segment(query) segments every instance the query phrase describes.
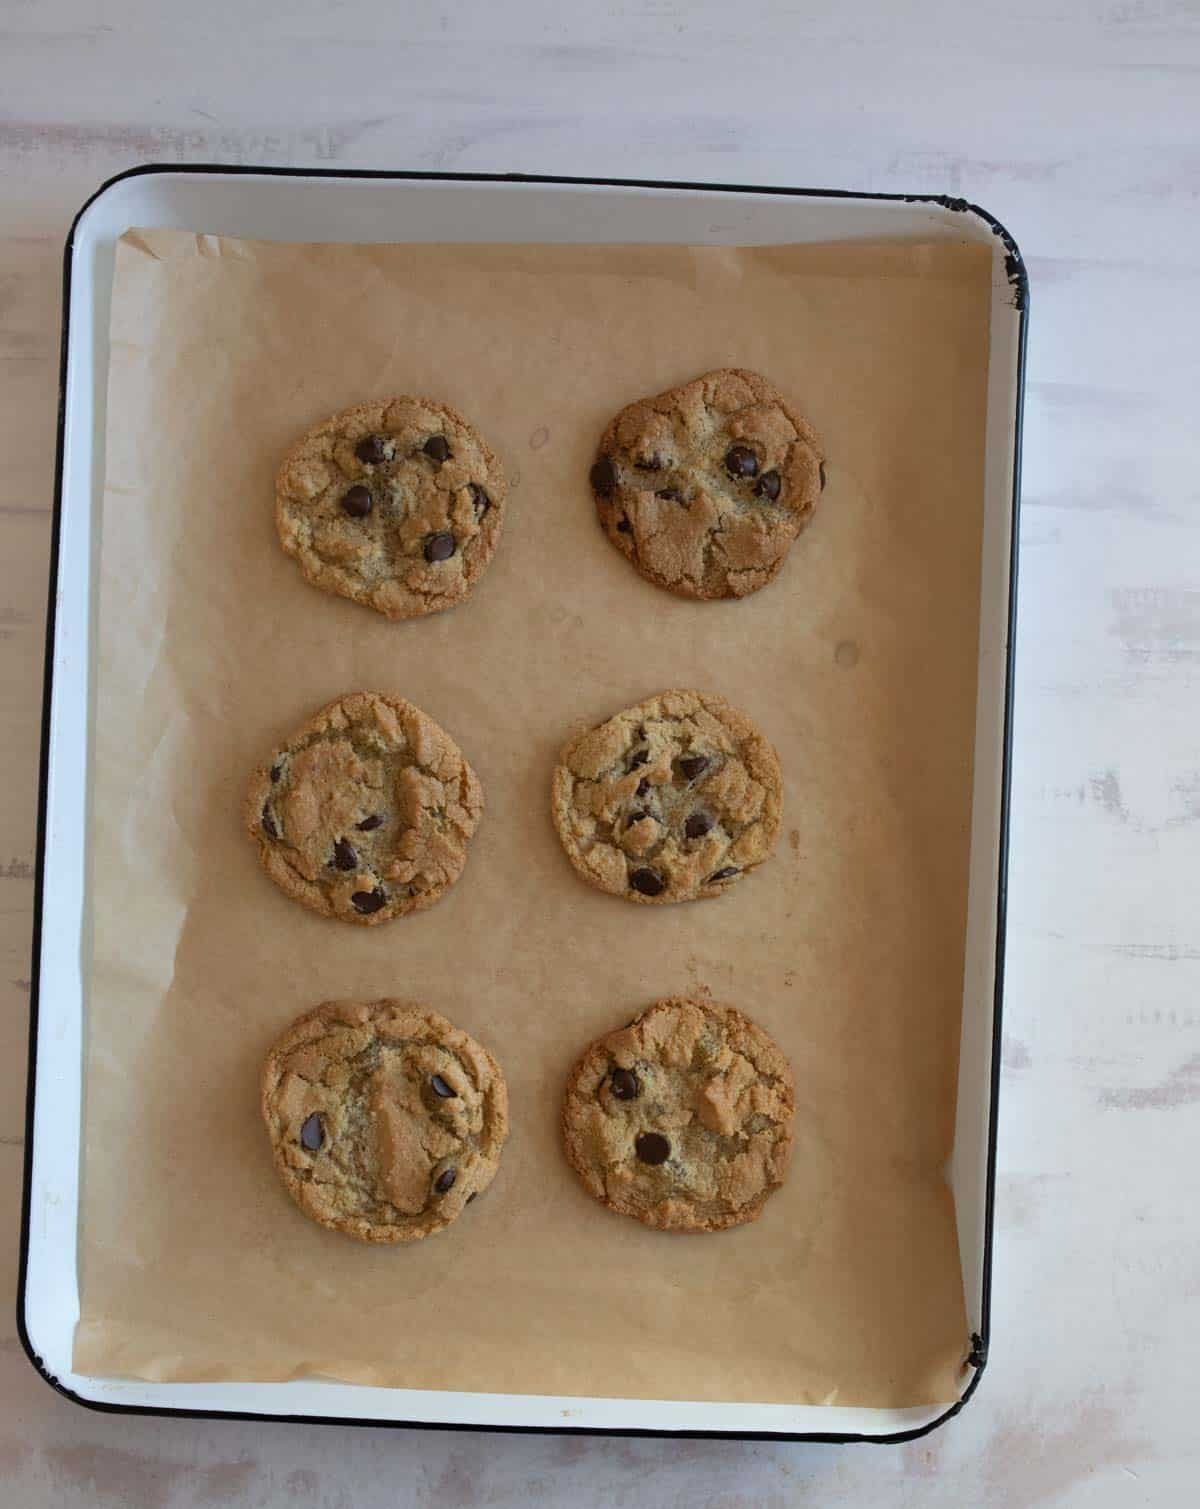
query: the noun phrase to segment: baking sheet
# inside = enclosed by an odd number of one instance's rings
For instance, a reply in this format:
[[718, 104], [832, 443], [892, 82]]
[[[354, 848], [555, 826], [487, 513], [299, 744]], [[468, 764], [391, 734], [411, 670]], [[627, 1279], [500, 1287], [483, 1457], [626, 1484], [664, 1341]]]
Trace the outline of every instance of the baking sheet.
[[[164, 1380], [275, 1379], [314, 1374], [376, 1384], [513, 1392], [908, 1406], [957, 1398], [967, 1340], [951, 1198], [941, 1173], [951, 1145], [961, 991], [974, 710], [990, 259], [988, 248], [910, 243], [782, 248], [290, 246], [135, 230], [117, 248], [102, 538], [92, 865], [94, 945], [89, 999], [78, 1370]], [[261, 1055], [291, 1016], [328, 996], [390, 994], [422, 999], [485, 1041], [510, 1081], [514, 1129], [495, 1185], [451, 1230], [411, 1249], [362, 1248], [305, 1221], [276, 1182], [256, 1105]], [[610, 1215], [582, 1192], [558, 1150], [556, 1123], [563, 1076], [583, 1045], [661, 995], [705, 987], [756, 1016], [792, 1055], [798, 1078], [797, 1152], [789, 1182], [754, 1226], [704, 1239], [657, 1233]], [[323, 921], [292, 904], [264, 879], [238, 818], [246, 771], [319, 703], [356, 687], [394, 691], [419, 703], [457, 738], [482, 778], [489, 806], [463, 879], [433, 911], [367, 931]], [[616, 407], [717, 365], [757, 367], [794, 395], [825, 439], [830, 483], [816, 518], [775, 585], [741, 603], [684, 603], [644, 583], [598, 532], [585, 479], [597, 435]], [[497, 558], [469, 605], [397, 626], [309, 588], [275, 543], [271, 483], [280, 454], [308, 424], [361, 397], [407, 391], [442, 397], [472, 417], [503, 457], [515, 487]], [[555, 753], [569, 733], [671, 684], [711, 687], [747, 710], [778, 745], [786, 778], [784, 835], [776, 859], [726, 898], [679, 908], [632, 908], [577, 881], [552, 832], [546, 796]]]

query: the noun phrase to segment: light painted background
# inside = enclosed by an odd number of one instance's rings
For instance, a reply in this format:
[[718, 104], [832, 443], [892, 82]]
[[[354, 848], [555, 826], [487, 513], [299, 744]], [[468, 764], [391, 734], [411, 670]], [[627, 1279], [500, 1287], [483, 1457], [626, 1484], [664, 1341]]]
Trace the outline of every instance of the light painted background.
[[58, 1399], [24, 1361], [11, 1317], [0, 1316], [0, 1504], [5, 1506], [418, 1505], [880, 1506], [1181, 1505], [1193, 1500], [1200, 1444], [1200, 443], [1200, 0], [628, 0], [390, 1], [0, 0], [0, 1292], [15, 1289], [44, 602], [52, 486], [62, 240], [77, 206], [104, 177], [136, 163], [197, 161], [645, 176], [963, 194], [991, 209], [1022, 243], [1033, 285], [1022, 543], [1011, 893], [992, 1360], [974, 1403], [942, 1432], [905, 1448], [599, 1441], [105, 1418]]

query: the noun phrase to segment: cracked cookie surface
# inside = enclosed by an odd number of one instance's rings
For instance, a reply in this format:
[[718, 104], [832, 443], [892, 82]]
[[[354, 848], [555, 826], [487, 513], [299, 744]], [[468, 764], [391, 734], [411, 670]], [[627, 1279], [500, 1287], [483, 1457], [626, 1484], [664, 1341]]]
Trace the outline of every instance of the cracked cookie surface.
[[492, 558], [502, 526], [507, 483], [500, 462], [473, 426], [453, 408], [433, 400], [406, 396], [360, 404], [340, 412], [307, 432], [282, 462], [276, 483], [276, 521], [281, 544], [313, 585], [370, 607], [391, 619], [406, 619], [451, 608], [467, 598]]
[[778, 837], [782, 804], [782, 777], [775, 749], [748, 718], [719, 696], [691, 690], [667, 691], [625, 710], [573, 740], [562, 751], [552, 779], [552, 814], [562, 845], [578, 873], [596, 888], [638, 903], [680, 902], [719, 895], [739, 882], [768, 856]]
[[361, 691], [329, 703], [253, 771], [245, 802], [245, 822], [267, 874], [285, 893], [322, 915], [367, 926], [431, 906], [460, 875], [484, 805], [479, 781], [454, 740], [432, 719], [404, 699]]
[[600, 520], [609, 540], [652, 582], [686, 598], [713, 599], [746, 596], [767, 584], [780, 571], [792, 542], [811, 517], [824, 482], [823, 453], [814, 429], [764, 377], [739, 369], [720, 369], [660, 394], [631, 403], [614, 418], [603, 435], [589, 476]]
[[590, 1194], [610, 1209], [659, 1229], [690, 1232], [718, 1231], [754, 1220], [787, 1173], [793, 1142], [794, 1081], [786, 1055], [763, 1029], [733, 1008], [690, 998], [673, 998], [656, 1003], [626, 1027], [597, 1039], [585, 1052], [570, 1075], [562, 1107], [561, 1128], [567, 1158]]
[[287, 1190], [307, 1216], [322, 1225], [368, 1242], [409, 1242], [446, 1228], [493, 1179], [508, 1130], [507, 1090], [501, 1071], [485, 1048], [446, 1019], [420, 1005], [385, 998], [374, 1002], [331, 1001], [297, 1019], [279, 1038], [267, 1056], [262, 1076], [261, 1105], [277, 1170]]

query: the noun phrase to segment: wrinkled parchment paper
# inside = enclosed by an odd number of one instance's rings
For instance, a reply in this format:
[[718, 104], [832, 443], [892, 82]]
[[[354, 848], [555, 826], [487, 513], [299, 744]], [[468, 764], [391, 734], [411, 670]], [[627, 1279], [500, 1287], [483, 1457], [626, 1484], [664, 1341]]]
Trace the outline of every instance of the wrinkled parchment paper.
[[[102, 533], [92, 857], [95, 950], [90, 979], [78, 1370], [165, 1380], [276, 1380], [307, 1374], [412, 1387], [908, 1407], [957, 1397], [967, 1339], [951, 1198], [941, 1175], [951, 1144], [960, 1009], [975, 685], [989, 275], [987, 250], [910, 244], [772, 249], [280, 245], [131, 231], [118, 248]], [[486, 1042], [510, 1082], [513, 1130], [495, 1185], [446, 1233], [408, 1248], [371, 1249], [314, 1226], [295, 1209], [274, 1175], [256, 1101], [261, 1058], [285, 1022], [325, 998], [387, 994], [423, 1000]], [[655, 1232], [610, 1214], [584, 1194], [559, 1151], [556, 1123], [564, 1075], [583, 1046], [661, 996], [706, 988], [760, 1020], [793, 1057], [798, 1079], [797, 1151], [790, 1180], [752, 1227], [701, 1238]], [[382, 689], [414, 700], [454, 734], [481, 775], [488, 807], [463, 880], [431, 911], [368, 931], [321, 919], [286, 899], [264, 876], [239, 821], [246, 772], [318, 706], [351, 689]], [[775, 585], [740, 603], [687, 603], [644, 583], [599, 532], [585, 478], [599, 431], [619, 406], [721, 364], [758, 368], [791, 393], [825, 438], [829, 484], [816, 518]], [[471, 416], [504, 459], [514, 486], [497, 559], [467, 606], [400, 625], [306, 585], [273, 533], [273, 472], [303, 429], [350, 402], [402, 391], [441, 397]], [[786, 777], [785, 825], [776, 858], [724, 899], [663, 909], [633, 907], [582, 884], [559, 849], [548, 814], [549, 773], [568, 734], [660, 689], [695, 685], [728, 695], [777, 743]]]

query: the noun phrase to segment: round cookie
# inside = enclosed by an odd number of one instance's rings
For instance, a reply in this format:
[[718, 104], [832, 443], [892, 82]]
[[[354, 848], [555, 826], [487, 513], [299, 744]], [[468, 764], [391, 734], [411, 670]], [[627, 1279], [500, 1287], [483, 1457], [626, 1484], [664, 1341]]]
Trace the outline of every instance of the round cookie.
[[589, 476], [601, 523], [608, 537], [645, 578], [681, 596], [703, 599], [743, 597], [769, 583], [781, 568], [791, 544], [812, 515], [825, 478], [821, 446], [814, 430], [766, 378], [741, 369], [721, 369], [624, 408], [605, 429]]
[[484, 805], [479, 781], [457, 745], [433, 719], [401, 698], [363, 691], [328, 704], [253, 771], [246, 800], [245, 821], [266, 872], [285, 893], [323, 915], [369, 926], [431, 906], [460, 875]]
[[385, 998], [371, 1003], [331, 1000], [298, 1019], [279, 1038], [265, 1059], [260, 1102], [277, 1170], [289, 1193], [306, 1215], [322, 1225], [368, 1242], [412, 1242], [444, 1229], [493, 1179], [508, 1130], [507, 1093], [502, 1073], [489, 1053], [475, 1040], [426, 1007]]
[[775, 749], [748, 718], [717, 695], [676, 689], [658, 695], [620, 713], [573, 740], [562, 751], [552, 779], [552, 814], [561, 842], [576, 870], [595, 887], [634, 902], [661, 903], [686, 901], [722, 894], [767, 858], [777, 838], [781, 821], [782, 777]]
[[282, 546], [313, 585], [359, 602], [397, 621], [451, 608], [466, 599], [492, 558], [502, 526], [507, 485], [500, 462], [473, 426], [450, 406], [424, 398], [406, 396], [360, 404], [332, 416], [306, 433], [281, 464], [276, 483], [276, 522]]
[[561, 1114], [565, 1154], [590, 1194], [614, 1211], [661, 1229], [688, 1232], [717, 1231], [756, 1220], [770, 1194], [784, 1181], [792, 1150], [794, 1083], [787, 1057], [766, 1032], [735, 1009], [685, 997], [659, 1001], [626, 1027], [598, 1039], [588, 1048], [570, 1075]]

